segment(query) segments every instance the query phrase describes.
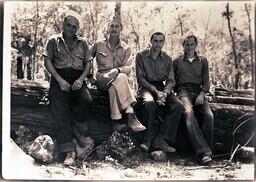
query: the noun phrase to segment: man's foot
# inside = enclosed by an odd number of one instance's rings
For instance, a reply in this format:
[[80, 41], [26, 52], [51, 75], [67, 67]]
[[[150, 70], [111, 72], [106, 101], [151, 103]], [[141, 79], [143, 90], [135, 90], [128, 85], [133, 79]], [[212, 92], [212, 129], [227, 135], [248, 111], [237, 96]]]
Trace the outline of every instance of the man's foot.
[[128, 120], [128, 126], [135, 132], [143, 131], [147, 128], [141, 124], [140, 121], [139, 122], [135, 114], [136, 113], [129, 113], [127, 114]]
[[207, 165], [211, 163], [212, 159], [210, 155], [208, 154], [204, 154], [203, 156], [202, 154], [201, 162], [203, 165]]
[[149, 145], [143, 143], [138, 146], [145, 152], [148, 152], [149, 150]]
[[171, 153], [176, 152], [176, 149], [173, 147], [168, 145], [168, 144], [164, 139], [157, 137], [159, 138], [156, 138], [153, 142], [153, 146], [156, 148], [160, 149], [164, 152], [168, 152]]
[[66, 157], [63, 163], [63, 165], [67, 166], [71, 166], [75, 164], [75, 151], [71, 151], [73, 152], [68, 152]]
[[125, 130], [126, 129], [126, 125], [125, 124], [121, 124], [120, 121], [118, 121], [112, 120], [112, 127], [113, 131], [115, 131], [120, 132]]

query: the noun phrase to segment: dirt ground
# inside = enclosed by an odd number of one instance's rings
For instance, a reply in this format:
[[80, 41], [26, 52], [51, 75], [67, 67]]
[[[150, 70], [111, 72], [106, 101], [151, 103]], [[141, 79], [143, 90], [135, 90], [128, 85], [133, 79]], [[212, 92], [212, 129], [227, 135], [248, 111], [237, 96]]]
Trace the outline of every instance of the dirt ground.
[[53, 164], [46, 166], [41, 166], [41, 177], [45, 178], [56, 179], [71, 179], [94, 180], [140, 180], [209, 180], [254, 180], [254, 163], [246, 163], [234, 162], [230, 163], [224, 160], [214, 160], [211, 166], [200, 166], [194, 163], [190, 159], [181, 157], [183, 158], [170, 159], [170, 160], [164, 162], [154, 161], [151, 159], [144, 161], [134, 168], [128, 168], [121, 165], [111, 157], [107, 157], [105, 161], [96, 161], [88, 163], [84, 162], [81, 168], [71, 167], [65, 167], [60, 164]]
[[141, 160], [135, 165], [124, 165], [119, 162], [110, 156], [106, 156], [103, 160], [97, 160], [92, 157], [83, 162], [77, 163], [77, 166], [64, 166], [59, 163], [55, 163], [47, 165], [43, 165], [35, 162], [33, 158], [26, 154], [11, 140], [10, 150], [6, 151], [8, 155], [4, 156], [4, 169], [3, 174], [6, 179], [43, 179], [52, 180], [50, 179], [73, 180], [77, 179], [84, 180], [233, 180], [254, 180], [254, 165], [253, 161], [249, 162], [241, 162], [234, 160], [231, 162], [223, 158], [214, 158], [212, 164], [209, 166], [204, 166], [198, 165], [189, 152], [182, 154], [176, 153], [169, 155], [166, 161], [154, 161], [147, 153], [143, 153], [143, 160]]

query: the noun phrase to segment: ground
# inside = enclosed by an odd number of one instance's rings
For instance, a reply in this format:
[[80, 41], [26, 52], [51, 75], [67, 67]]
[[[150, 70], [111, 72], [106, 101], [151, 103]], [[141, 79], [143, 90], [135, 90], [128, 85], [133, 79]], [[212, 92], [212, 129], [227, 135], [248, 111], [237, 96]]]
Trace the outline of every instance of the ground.
[[[32, 158], [20, 150], [22, 149], [15, 147], [11, 147], [10, 157], [12, 156], [8, 163], [12, 172], [8, 175], [3, 175], [8, 178], [49, 179], [71, 179], [94, 180], [122, 180], [120, 179], [132, 180], [136, 179], [140, 180], [144, 179], [145, 180], [254, 180], [254, 166], [253, 162], [229, 162], [222, 158], [215, 158], [211, 166], [203, 166], [196, 164], [190, 154], [181, 154], [183, 155], [176, 154], [169, 156], [167, 161], [162, 162], [153, 160], [152, 158], [148, 157], [137, 165], [132, 167], [125, 167], [111, 157], [106, 155], [105, 160], [90, 160], [82, 162], [79, 166], [74, 167], [74, 166], [65, 167], [61, 164], [55, 163], [48, 165], [39, 164], [34, 162]], [[12, 163], [15, 164], [13, 167]]]

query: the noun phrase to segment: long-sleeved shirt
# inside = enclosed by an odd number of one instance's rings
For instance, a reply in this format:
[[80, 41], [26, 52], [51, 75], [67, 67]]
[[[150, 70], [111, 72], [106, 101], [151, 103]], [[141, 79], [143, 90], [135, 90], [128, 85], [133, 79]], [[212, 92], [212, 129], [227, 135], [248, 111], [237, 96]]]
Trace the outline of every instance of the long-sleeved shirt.
[[113, 49], [111, 51], [110, 45], [108, 40], [103, 40], [101, 41], [96, 42], [91, 46], [90, 51], [92, 56], [97, 58], [96, 59], [98, 68], [98, 72], [104, 73], [109, 71], [114, 68], [118, 68], [121, 73], [129, 74], [131, 72], [132, 68], [131, 50], [127, 44], [120, 40], [118, 45]]
[[58, 69], [68, 68], [72, 68], [76, 70], [82, 70], [84, 69], [84, 65], [87, 61], [91, 61], [92, 57], [89, 51], [89, 47], [86, 41], [80, 37], [76, 37], [76, 41], [71, 49], [68, 49], [68, 47], [63, 37], [63, 33], [62, 33], [51, 36], [48, 40], [43, 54], [43, 55], [51, 60], [54, 67]]
[[157, 89], [156, 88], [153, 84], [150, 83], [155, 82], [164, 82], [165, 80], [165, 86], [163, 90], [165, 92], [168, 94], [172, 91], [175, 84], [175, 80], [173, 70], [173, 66], [171, 57], [166, 54], [167, 53], [161, 51], [159, 55], [155, 60], [152, 56], [149, 48], [136, 55], [136, 74], [138, 83], [140, 88], [144, 88], [148, 89], [153, 92]]
[[201, 87], [201, 91], [208, 92], [210, 87], [209, 82], [209, 76], [208, 63], [206, 58], [202, 56], [195, 55], [195, 57], [192, 62], [189, 61], [187, 57], [183, 54], [173, 61], [173, 65], [176, 83], [176, 88], [178, 89], [190, 84], [192, 85], [196, 85], [200, 87]]

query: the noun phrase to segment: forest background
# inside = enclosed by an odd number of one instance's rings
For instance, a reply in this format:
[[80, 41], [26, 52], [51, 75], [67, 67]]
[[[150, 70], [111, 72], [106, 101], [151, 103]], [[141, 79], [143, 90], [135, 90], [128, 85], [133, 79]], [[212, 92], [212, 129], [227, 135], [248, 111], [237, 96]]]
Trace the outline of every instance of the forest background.
[[[124, 27], [121, 37], [131, 47], [133, 59], [138, 51], [142, 50], [149, 46], [149, 40], [150, 36], [153, 31], [161, 31], [165, 33], [166, 39], [164, 49], [173, 59], [181, 54], [183, 49], [181, 43], [184, 37], [190, 34], [196, 35], [199, 39], [198, 53], [207, 57], [209, 63], [210, 77], [212, 85], [221, 85], [228, 88], [242, 89], [253, 88], [255, 83], [255, 69], [254, 50], [255, 46], [254, 31], [254, 1], [249, 1], [223, 2], [219, 1], [213, 2], [198, 2], [150, 1], [149, 2], [143, 1], [138, 2], [134, 1], [124, 2], [78, 2], [58, 1], [56, 2], [29, 1], [25, 2], [5, 2], [12, 8], [11, 17], [11, 79], [18, 79], [30, 80], [38, 82], [49, 82], [49, 75], [44, 67], [44, 62], [42, 54], [48, 37], [56, 33], [60, 33], [64, 14], [67, 10], [74, 10], [82, 16], [82, 21], [78, 35], [85, 37], [90, 45], [97, 40], [103, 39], [106, 35], [107, 26], [109, 21], [117, 10], [121, 15]], [[136, 88], [136, 82], [134, 78], [133, 88]]]

